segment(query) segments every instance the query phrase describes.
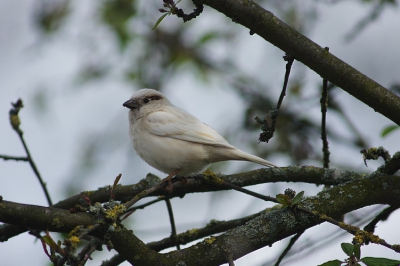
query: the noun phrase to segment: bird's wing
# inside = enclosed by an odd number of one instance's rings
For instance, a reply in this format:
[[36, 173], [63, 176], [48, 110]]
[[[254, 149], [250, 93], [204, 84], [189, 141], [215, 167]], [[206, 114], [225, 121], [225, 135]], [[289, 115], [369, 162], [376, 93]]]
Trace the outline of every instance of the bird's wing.
[[158, 136], [174, 138], [177, 139], [191, 142], [209, 145], [219, 146], [232, 148], [233, 146], [228, 143], [219, 133], [193, 116], [182, 109], [175, 106], [164, 111], [157, 111], [150, 114], [145, 117], [147, 123], [149, 123], [149, 129], [150, 133]]

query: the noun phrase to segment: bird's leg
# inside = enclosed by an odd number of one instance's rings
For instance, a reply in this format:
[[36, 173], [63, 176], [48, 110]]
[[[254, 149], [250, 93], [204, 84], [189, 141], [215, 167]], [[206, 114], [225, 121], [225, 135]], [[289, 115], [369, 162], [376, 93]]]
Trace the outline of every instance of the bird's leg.
[[171, 179], [180, 172], [181, 169], [177, 169], [175, 170], [160, 182], [164, 183], [162, 182], [168, 182], [168, 184], [166, 188], [167, 191], [171, 192], [173, 188]]

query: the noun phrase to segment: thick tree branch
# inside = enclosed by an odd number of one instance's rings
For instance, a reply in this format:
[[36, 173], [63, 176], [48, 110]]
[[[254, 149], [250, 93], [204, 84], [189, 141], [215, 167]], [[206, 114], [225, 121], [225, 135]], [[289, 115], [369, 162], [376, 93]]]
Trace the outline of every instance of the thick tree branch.
[[[300, 232], [317, 224], [323, 222], [310, 213], [299, 211], [295, 212], [286, 208], [261, 213], [244, 225], [235, 228], [217, 237], [211, 237], [191, 247], [178, 251], [171, 252], [167, 254], [160, 254], [148, 247], [131, 232], [119, 225], [106, 233], [106, 238], [111, 240], [115, 248], [122, 256], [135, 265], [155, 265], [160, 263], [164, 265], [175, 265], [183, 260], [187, 265], [195, 265], [195, 261], [201, 256], [203, 265], [213, 265], [227, 262], [228, 253], [236, 259], [262, 247], [272, 244], [295, 233]], [[346, 183], [321, 192], [317, 196], [306, 199], [301, 203], [301, 207], [333, 217], [367, 206], [375, 204], [388, 204], [392, 206], [398, 206], [400, 201], [400, 192], [387, 193], [390, 187], [400, 187], [400, 177], [387, 175], [376, 175], [360, 179], [356, 179]], [[90, 226], [98, 223], [100, 218], [88, 213], [71, 213], [65, 210], [1, 201], [0, 206], [0, 221], [34, 229], [47, 229], [60, 232], [68, 232], [79, 225]], [[108, 227], [101, 219], [103, 226], [90, 233], [98, 237], [103, 237]], [[332, 199], [335, 199], [335, 204], [332, 204]]]
[[[229, 175], [219, 175], [217, 176], [227, 183], [242, 187], [268, 183], [281, 182], [302, 182], [320, 185], [338, 185], [356, 179], [362, 178], [364, 176], [351, 171], [318, 168], [311, 166], [292, 166], [280, 168], [266, 168]], [[182, 183], [176, 180], [173, 184], [174, 189], [171, 193], [164, 190], [158, 190], [148, 196], [160, 196], [167, 195], [172, 198], [175, 197], [180, 197], [188, 193], [207, 192], [227, 190], [225, 186], [218, 186], [206, 181], [204, 175], [193, 176], [188, 178], [186, 183]], [[107, 186], [94, 191], [86, 191], [66, 199], [57, 203], [52, 207], [63, 209], [69, 209], [87, 203], [84, 197], [92, 203], [99, 202], [103, 203], [109, 201], [110, 195]], [[123, 186], [117, 186], [114, 192], [115, 200], [125, 202], [141, 192], [159, 184], [161, 179], [149, 173], [146, 178], [141, 180], [138, 184]], [[400, 167], [400, 159], [392, 167]], [[394, 156], [393, 160], [399, 156]]]
[[[225, 176], [221, 175], [219, 177], [227, 182], [241, 187], [265, 183], [278, 182], [304, 182], [316, 184], [331, 185], [335, 185], [346, 182], [353, 179], [357, 179], [363, 176], [353, 172], [330, 169], [326, 169], [309, 166], [302, 167], [292, 166], [285, 168], [267, 168]], [[158, 190], [149, 196], [156, 196], [167, 195], [171, 198], [176, 197], [180, 197], [188, 193], [205, 192], [226, 190], [226, 187], [215, 186], [196, 178], [188, 178], [187, 183], [175, 182], [173, 192], [169, 193], [164, 190]], [[99, 202], [103, 203], [109, 201], [110, 197], [110, 193], [107, 186], [94, 191], [85, 191], [79, 194], [66, 199], [55, 204], [53, 207], [61, 209], [80, 209], [80, 206], [87, 204], [84, 197], [92, 203]], [[149, 174], [137, 184], [125, 186], [120, 185], [116, 187], [114, 193], [115, 199], [123, 202], [127, 201], [144, 190], [148, 189], [158, 184], [161, 180], [156, 176]], [[28, 229], [19, 226], [6, 224], [0, 227], [0, 241], [6, 241], [10, 238], [27, 231]]]
[[94, 216], [88, 213], [80, 212], [82, 213], [72, 213], [68, 210], [64, 210], [51, 207], [45, 207], [33, 205], [17, 203], [4, 200], [0, 202], [0, 221], [6, 223], [22, 227], [41, 230], [47, 230], [57, 232], [68, 232], [75, 228], [78, 225], [88, 226], [96, 224], [96, 220]]
[[[351, 171], [319, 168], [311, 166], [289, 166], [291, 167], [273, 168], [266, 168], [229, 175], [217, 175], [222, 179], [228, 183], [243, 187], [259, 184], [277, 182], [302, 182], [320, 185], [337, 185], [354, 179], [361, 178], [363, 175], [355, 173]], [[204, 192], [226, 190], [226, 188], [211, 185], [201, 180], [203, 178], [189, 177], [186, 183], [175, 182], [173, 192], [171, 193], [164, 190], [155, 191], [151, 196], [158, 196], [167, 195], [170, 197], [180, 197], [187, 193]], [[126, 202], [139, 193], [156, 185], [162, 180], [151, 173], [137, 184], [124, 186], [120, 185], [114, 190], [115, 200]], [[86, 191], [59, 202], [54, 205], [55, 208], [68, 209], [75, 207], [74, 206], [82, 204], [82, 197], [85, 196], [93, 203], [98, 202], [107, 202], [110, 198], [109, 189], [105, 187], [95, 191]], [[400, 166], [400, 159], [395, 165]]]
[[[279, 210], [263, 213], [244, 225], [233, 229], [217, 237], [211, 237], [195, 245], [185, 249], [164, 254], [159, 254], [149, 249], [130, 232], [124, 229], [112, 232], [110, 238], [116, 250], [131, 263], [135, 265], [176, 265], [183, 262], [187, 265], [196, 265], [197, 258], [202, 258], [202, 265], [219, 265], [227, 262], [228, 255], [232, 254], [235, 260], [257, 249], [270, 245], [282, 239], [323, 222], [312, 215], [300, 211], [295, 212], [285, 208]], [[302, 203], [302, 207], [332, 216], [339, 216], [345, 213], [367, 206], [375, 204], [382, 204], [399, 205], [400, 199], [400, 193], [386, 193], [390, 187], [398, 187], [400, 183], [400, 177], [394, 176], [383, 176], [372, 178], [367, 178], [360, 180], [355, 180], [346, 184], [329, 189], [320, 193], [315, 197], [308, 198]], [[335, 199], [335, 204], [332, 204], [332, 199]]]
[[250, 0], [202, 0], [203, 4], [207, 5], [226, 15], [234, 21], [250, 29], [251, 34], [255, 33], [301, 62], [330, 82], [333, 83], [397, 124], [400, 125], [400, 98], [396, 95], [379, 84], [358, 71], [298, 32], [280, 20], [270, 12], [264, 9], [256, 3]]
[[[205, 227], [201, 228], [192, 229], [177, 235], [179, 243], [183, 245], [202, 238], [215, 234], [221, 233], [230, 229], [243, 225], [247, 222], [255, 218], [261, 214], [267, 212], [271, 211], [275, 209], [280, 209], [280, 205], [276, 205], [275, 207], [266, 209], [254, 214], [244, 217], [227, 221], [219, 221], [213, 220], [208, 223]], [[169, 237], [156, 242], [146, 243], [149, 247], [156, 251], [160, 251], [174, 246], [175, 241]]]
[[[228, 183], [241, 187], [274, 182], [303, 182], [315, 184], [330, 185], [336, 185], [357, 179], [361, 179], [363, 175], [350, 171], [330, 169], [326, 169], [309, 166], [298, 167], [298, 165], [284, 168], [267, 168], [225, 176], [219, 174], [219, 178]], [[171, 198], [176, 197], [181, 197], [187, 193], [206, 192], [228, 190], [224, 186], [213, 185], [208, 182], [203, 181], [204, 178], [190, 177], [185, 184], [178, 181], [173, 183], [174, 189], [172, 193], [161, 190], [156, 191], [148, 196], [158, 196], [167, 195]], [[94, 191], [86, 191], [57, 203], [52, 207], [60, 209], [74, 209], [79, 210], [83, 205], [87, 204], [87, 199], [93, 204], [96, 202], [107, 202], [110, 198], [110, 193], [107, 187]], [[141, 180], [138, 184], [125, 186], [118, 185], [114, 192], [115, 200], [126, 202], [139, 193], [156, 185], [160, 182], [159, 178], [153, 175], [149, 174], [146, 178]], [[4, 225], [0, 226], [0, 241], [6, 241], [10, 238], [28, 230], [29, 229], [14, 225]], [[395, 169], [399, 169], [400, 165], [400, 153], [396, 153], [388, 164], [391, 172]]]
[[[225, 182], [242, 187], [260, 184], [278, 182], [302, 182], [320, 185], [337, 185], [355, 179], [363, 178], [363, 175], [350, 171], [330, 169], [326, 169], [310, 166], [289, 166], [291, 167], [273, 168], [264, 168], [256, 170], [229, 175], [217, 175]], [[206, 192], [228, 190], [224, 187], [215, 185], [204, 181], [204, 175], [198, 175], [198, 177], [189, 177], [186, 182], [182, 183], [178, 181], [174, 181], [174, 189], [171, 193], [164, 190], [158, 190], [148, 195], [151, 196], [160, 196], [167, 195], [171, 198], [176, 197], [181, 197], [187, 193]], [[115, 191], [115, 199], [123, 201], [134, 196], [145, 189], [148, 189], [160, 182], [154, 175], [149, 174], [145, 179], [141, 180], [139, 184], [127, 186], [118, 186]], [[105, 192], [94, 191], [84, 193], [92, 202], [105, 202], [109, 200], [109, 195]], [[70, 204], [79, 204], [79, 200], [82, 196], [77, 195], [64, 201], [62, 205], [58, 205], [62, 202], [53, 205], [56, 207], [63, 208], [69, 208], [73, 206], [65, 204], [67, 201]]]

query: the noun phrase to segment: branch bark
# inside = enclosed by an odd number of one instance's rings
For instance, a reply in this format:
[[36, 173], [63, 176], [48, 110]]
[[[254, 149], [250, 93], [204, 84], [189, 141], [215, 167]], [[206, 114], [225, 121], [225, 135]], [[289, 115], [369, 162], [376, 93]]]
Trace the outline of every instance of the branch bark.
[[[360, 179], [363, 175], [350, 171], [330, 169], [326, 169], [309, 166], [298, 167], [297, 165], [283, 168], [268, 168], [255, 170], [226, 176], [222, 175], [217, 176], [224, 181], [242, 187], [265, 183], [278, 182], [303, 182], [321, 185], [338, 185], [356, 179]], [[174, 189], [172, 193], [161, 190], [154, 192], [148, 196], [161, 196], [167, 194], [169, 198], [180, 197], [188, 193], [207, 192], [218, 191], [227, 189], [223, 187], [210, 184], [203, 181], [204, 178], [198, 179], [195, 177], [188, 179], [186, 185], [179, 182], [174, 183]], [[93, 205], [96, 202], [107, 202], [110, 198], [110, 194], [108, 189], [105, 187], [94, 191], [86, 191], [59, 202], [53, 205], [54, 208], [68, 210], [84, 203], [83, 197], [88, 198]], [[151, 174], [136, 184], [125, 186], [117, 186], [114, 192], [115, 200], [126, 202], [144, 190], [148, 189], [156, 185], [160, 182], [159, 178]], [[18, 223], [0, 225], [0, 242], [6, 241], [11, 238], [29, 230]], [[395, 170], [400, 168], [400, 152], [398, 156], [394, 156], [390, 162], [384, 166], [384, 170], [389, 167], [390, 171], [384, 172], [391, 175]]]
[[[288, 166], [290, 167], [272, 168], [265, 168], [229, 175], [217, 175], [224, 181], [242, 187], [266, 183], [281, 182], [302, 182], [320, 185], [337, 185], [355, 179], [361, 178], [363, 175], [350, 171], [320, 168], [311, 166]], [[206, 192], [225, 190], [225, 188], [206, 184], [202, 180], [195, 177], [189, 177], [187, 183], [183, 184], [179, 182], [174, 183], [174, 189], [172, 193], [160, 190], [149, 195], [154, 196], [160, 196], [167, 195], [172, 198], [175, 197], [180, 197], [187, 193]], [[117, 186], [114, 192], [115, 200], [126, 202], [139, 193], [156, 185], [162, 180], [155, 175], [149, 174], [138, 183], [133, 185]], [[86, 191], [56, 203], [53, 207], [64, 209], [70, 209], [77, 205], [81, 204], [82, 197], [87, 197], [92, 203], [99, 202], [107, 202], [110, 197], [109, 189], [105, 187], [94, 191]], [[400, 168], [400, 153], [399, 159], [393, 163], [392, 168]], [[204, 177], [202, 174], [197, 176]]]
[[[165, 254], [161, 254], [150, 251], [130, 232], [125, 229], [113, 232], [110, 238], [114, 245], [115, 249], [133, 265], [176, 265], [180, 263], [187, 265], [197, 265], [201, 257], [201, 265], [219, 265], [228, 262], [228, 256], [232, 255], [235, 260], [255, 250], [272, 244], [282, 239], [323, 222], [314, 216], [300, 211], [296, 212], [286, 208], [282, 209], [264, 212], [244, 225], [235, 228], [217, 237], [211, 237], [193, 246], [179, 251], [175, 251]], [[332, 217], [339, 216], [351, 211], [374, 204], [388, 204], [398, 206], [400, 201], [400, 192], [388, 193], [390, 187], [398, 187], [400, 183], [400, 176], [382, 176], [373, 178], [365, 178], [361, 180], [355, 180], [322, 192], [316, 196], [306, 199], [300, 206], [317, 211]], [[333, 205], [331, 199], [335, 200]], [[124, 238], [124, 242], [119, 241]]]
[[96, 220], [94, 216], [88, 213], [81, 212], [79, 213], [72, 213], [67, 210], [58, 209], [53, 207], [45, 207], [33, 205], [17, 203], [4, 200], [0, 202], [0, 221], [6, 223], [27, 228], [41, 230], [47, 230], [55, 232], [68, 232], [75, 228], [78, 225], [89, 226], [95, 224]]
[[202, 3], [211, 7], [224, 14], [235, 22], [240, 24], [248, 28], [252, 34], [254, 33], [258, 35], [304, 64], [330, 82], [336, 85], [397, 124], [400, 125], [400, 99], [398, 96], [336, 57], [328, 51], [295, 30], [280, 20], [272, 13], [264, 9], [256, 3], [250, 0], [202, 0]]
[[[79, 225], [89, 226], [100, 223], [99, 229], [90, 233], [97, 237], [104, 238], [105, 232], [107, 239], [111, 240], [117, 252], [134, 265], [175, 265], [183, 262], [187, 265], [196, 265], [201, 257], [201, 265], [214, 265], [226, 263], [230, 254], [235, 260], [255, 250], [272, 244], [282, 239], [311, 227], [323, 221], [310, 214], [299, 211], [295, 212], [288, 208], [274, 209], [260, 213], [245, 224], [232, 229], [217, 237], [211, 237], [195, 245], [180, 251], [174, 251], [167, 254], [159, 254], [146, 245], [131, 232], [121, 225], [113, 225], [114, 230], [106, 230], [110, 227], [100, 218], [88, 213], [77, 213], [73, 214], [66, 210], [2, 201], [0, 205], [0, 221], [28, 228], [61, 232], [68, 232]], [[320, 192], [317, 196], [308, 198], [301, 203], [301, 207], [333, 217], [336, 217], [357, 209], [374, 204], [388, 204], [392, 206], [400, 206], [400, 192], [392, 189], [400, 186], [400, 176], [377, 174], [363, 178], [358, 178], [327, 190]]]

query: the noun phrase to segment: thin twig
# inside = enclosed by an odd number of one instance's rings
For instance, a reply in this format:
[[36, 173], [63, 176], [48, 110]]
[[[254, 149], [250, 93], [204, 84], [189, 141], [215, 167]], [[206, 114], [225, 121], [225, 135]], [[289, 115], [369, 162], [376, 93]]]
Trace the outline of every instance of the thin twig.
[[[290, 249], [292, 250], [285, 258], [285, 263], [289, 265], [291, 261], [297, 261], [312, 254], [315, 254], [316, 249], [321, 249], [327, 247], [328, 245], [333, 243], [348, 233], [343, 230], [332, 232], [325, 232], [324, 235], [320, 235], [319, 238], [311, 242], [307, 241], [302, 241], [296, 249]], [[360, 226], [370, 220], [373, 215], [369, 216], [370, 215], [369, 211], [367, 215], [367, 212], [361, 219], [354, 217], [353, 218], [354, 225]], [[273, 259], [268, 260], [270, 261], [266, 261], [259, 266], [267, 266], [272, 265], [277, 260]], [[375, 206], [374, 211], [379, 208], [379, 206]]]
[[275, 128], [279, 111], [280, 108], [286, 93], [288, 82], [291, 70], [294, 60], [294, 58], [288, 54], [287, 54], [283, 57], [286, 62], [287, 60], [284, 82], [282, 90], [277, 104], [276, 108], [270, 110], [269, 115], [272, 121], [270, 126], [267, 119], [261, 119], [257, 116], [255, 119], [261, 126], [262, 133], [260, 133], [259, 140], [261, 142], [267, 142], [272, 138], [275, 131]]
[[24, 139], [22, 134], [18, 134], [26, 152], [27, 153], [28, 161], [35, 174], [37, 177], [44, 192], [49, 205], [50, 206], [54, 205], [53, 204], [49, 193], [47, 189], [46, 184], [43, 180], [40, 173], [39, 172], [32, 158], [26, 143]]
[[9, 156], [7, 155], [0, 155], [0, 158], [4, 160], [8, 160], [21, 161], [28, 161], [28, 158], [26, 157]]
[[358, 243], [362, 244], [368, 241], [377, 244], [379, 244], [388, 248], [400, 254], [400, 250], [399, 245], [391, 245], [387, 243], [384, 239], [382, 239], [375, 235], [367, 231], [361, 229], [355, 226], [347, 224], [343, 222], [340, 222], [324, 214], [319, 214], [318, 212], [309, 210], [305, 208], [301, 207], [297, 207], [297, 209], [305, 212], [311, 215], [313, 215], [327, 222], [337, 226], [351, 234], [354, 235], [354, 241]]
[[276, 203], [280, 203], [273, 197], [267, 196], [251, 191], [241, 187], [224, 181], [222, 185], [223, 186], [227, 188], [230, 188], [241, 192], [252, 196], [266, 201], [271, 201]]
[[79, 261], [81, 264], [79, 265], [84, 265], [88, 259], [92, 260], [91, 255], [92, 254], [97, 250], [101, 250], [101, 248], [104, 243], [104, 241], [99, 239], [100, 238], [92, 237], [91, 238], [89, 242], [81, 251], [78, 255]]
[[9, 112], [9, 116], [10, 122], [13, 128], [17, 133], [22, 143], [24, 148], [27, 155], [27, 159], [30, 165], [38, 179], [44, 192], [49, 205], [49, 206], [53, 206], [52, 201], [49, 193], [46, 187], [46, 183], [44, 182], [30, 153], [26, 143], [23, 136], [23, 132], [20, 128], [20, 123], [19, 112], [23, 107], [23, 103], [21, 99], [18, 99], [16, 103], [12, 103], [13, 107]]
[[143, 198], [158, 190], [163, 188], [166, 187], [167, 183], [168, 182], [160, 182], [160, 183], [146, 190], [144, 190], [138, 194], [129, 201], [125, 203], [125, 207], [128, 209], [137, 202]]
[[279, 266], [281, 262], [283, 259], [291, 249], [293, 245], [294, 245], [304, 232], [305, 231], [303, 231], [298, 233], [293, 237], [292, 237], [288, 245], [279, 257], [274, 266]]
[[170, 200], [167, 196], [165, 199], [169, 216], [169, 218], [171, 226], [171, 236], [173, 240], [175, 243], [177, 250], [180, 250], [180, 247], [177, 235], [176, 227], [175, 223], [174, 218], [171, 201]]
[[398, 209], [400, 208], [397, 206], [389, 206], [389, 207], [383, 210], [369, 223], [364, 227], [364, 230], [369, 232], [374, 233], [377, 223], [381, 221], [385, 221], [389, 216], [392, 213]]
[[131, 207], [132, 208], [127, 209], [126, 213], [140, 209], [144, 209], [144, 208], [156, 203], [164, 200], [165, 198], [162, 196], [158, 197], [160, 198], [155, 199], [143, 204]]
[[[329, 154], [330, 156], [329, 148], [329, 144], [327, 139], [326, 124], [326, 117], [328, 102], [328, 80], [324, 79], [323, 80], [323, 89], [320, 102], [321, 106], [321, 113], [322, 117], [321, 126], [321, 136], [323, 147], [322, 149], [323, 153], [323, 164], [324, 168], [329, 168]], [[329, 47], [324, 48], [328, 51], [329, 51]]]
[[178, 9], [176, 10], [176, 14], [177, 16], [182, 18], [184, 22], [190, 21], [198, 16], [202, 13], [204, 8], [202, 3], [198, 0], [192, 0], [196, 8], [194, 9], [192, 13], [188, 14], [185, 14], [182, 9]]
[[278, 103], [276, 108], [278, 109], [280, 108], [284, 98], [286, 94], [287, 86], [291, 70], [292, 65], [294, 61], [294, 59], [291, 55], [287, 54], [283, 57], [286, 62], [287, 60], [284, 82], [280, 97], [279, 98]]

